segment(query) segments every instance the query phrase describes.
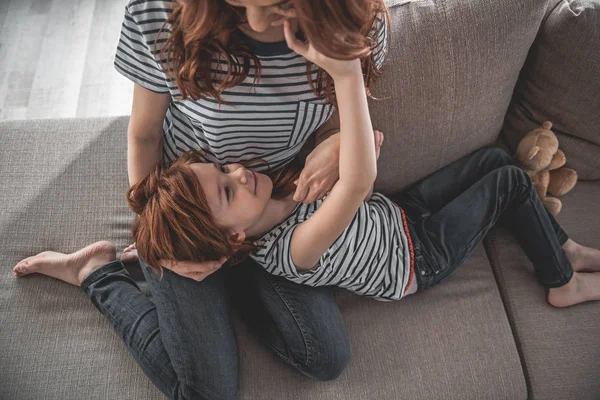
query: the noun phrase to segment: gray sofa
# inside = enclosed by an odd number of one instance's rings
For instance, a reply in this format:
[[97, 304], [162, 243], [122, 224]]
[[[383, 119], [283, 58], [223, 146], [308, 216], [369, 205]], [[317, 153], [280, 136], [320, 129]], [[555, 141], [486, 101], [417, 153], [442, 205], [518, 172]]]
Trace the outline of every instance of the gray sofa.
[[[393, 23], [392, 45], [384, 74], [373, 93], [380, 99], [371, 103], [374, 126], [387, 134], [380, 162], [378, 190], [390, 194], [482, 146], [497, 143], [511, 149], [526, 132], [547, 118], [553, 122], [571, 166], [584, 178], [564, 199], [564, 209], [557, 219], [574, 240], [600, 249], [600, 0], [407, 0], [389, 2]], [[241, 361], [240, 399], [541, 399], [600, 399], [600, 303], [588, 303], [565, 310], [552, 309], [546, 302], [544, 289], [535, 282], [531, 265], [513, 239], [501, 230], [494, 231], [460, 270], [445, 283], [425, 293], [397, 302], [383, 304], [339, 290], [337, 298], [350, 334], [353, 356], [345, 372], [335, 381], [321, 383], [309, 380], [276, 358], [236, 319]], [[78, 288], [40, 275], [15, 280], [10, 270], [18, 260], [46, 249], [70, 252], [99, 239], [109, 239], [122, 248], [131, 242], [129, 228], [133, 217], [123, 200], [126, 187], [126, 118], [0, 122], [0, 399], [159, 399], [163, 396], [150, 384], [109, 325]]]

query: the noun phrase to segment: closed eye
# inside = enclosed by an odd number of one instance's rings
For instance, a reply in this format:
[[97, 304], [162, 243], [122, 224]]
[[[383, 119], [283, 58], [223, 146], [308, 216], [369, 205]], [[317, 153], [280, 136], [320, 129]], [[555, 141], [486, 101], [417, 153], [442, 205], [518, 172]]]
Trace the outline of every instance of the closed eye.
[[292, 9], [293, 7], [293, 5], [291, 1], [286, 1], [288, 2], [284, 2], [277, 5], [277, 8], [282, 11], [288, 11]]

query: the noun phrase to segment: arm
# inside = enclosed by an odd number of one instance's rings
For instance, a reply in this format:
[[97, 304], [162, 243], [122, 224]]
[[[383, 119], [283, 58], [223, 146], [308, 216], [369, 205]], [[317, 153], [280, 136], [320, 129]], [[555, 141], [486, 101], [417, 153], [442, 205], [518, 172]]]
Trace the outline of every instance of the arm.
[[373, 143], [373, 134], [360, 62], [358, 59], [347, 61], [331, 59], [321, 54], [310, 45], [297, 40], [292, 33], [289, 21], [284, 21], [284, 31], [288, 47], [326, 70], [333, 77], [337, 95], [340, 117], [340, 146], [339, 165], [340, 177], [327, 198], [310, 218], [296, 227], [293, 233], [290, 247], [291, 257], [298, 270], [307, 270], [312, 268], [323, 254], [348, 226], [373, 184], [377, 173], [375, 147]]
[[128, 173], [130, 186], [138, 182], [150, 173], [155, 166], [160, 162], [162, 154], [163, 121], [171, 99], [170, 93], [161, 94], [153, 92], [135, 83], [132, 109], [128, 129], [127, 159], [128, 163]]
[[292, 236], [291, 251], [292, 260], [299, 270], [311, 269], [323, 254], [347, 227], [372, 187], [376, 176], [376, 159], [373, 135], [362, 74], [358, 61], [354, 60], [357, 67], [356, 72], [338, 79], [334, 78], [339, 106], [341, 128], [340, 133], [340, 142], [339, 179], [326, 199], [311, 217], [296, 228]]

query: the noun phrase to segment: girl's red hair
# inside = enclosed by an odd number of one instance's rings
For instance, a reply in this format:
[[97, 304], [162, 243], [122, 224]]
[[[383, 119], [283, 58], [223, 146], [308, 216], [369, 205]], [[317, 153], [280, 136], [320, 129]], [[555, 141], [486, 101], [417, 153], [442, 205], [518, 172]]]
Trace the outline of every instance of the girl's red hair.
[[[155, 41], [155, 51], [159, 52], [162, 65], [169, 77], [175, 81], [183, 99], [189, 98], [197, 100], [203, 97], [212, 97], [222, 103], [222, 91], [238, 85], [246, 79], [252, 64], [256, 67], [255, 82], [260, 78], [261, 66], [258, 57], [251, 52], [236, 28], [245, 20], [244, 10], [233, 6], [222, 0], [176, 0], [171, 15]], [[361, 58], [367, 92], [373, 79], [380, 74], [373, 57], [372, 51], [377, 39], [369, 36], [376, 18], [385, 14], [385, 23], [389, 24], [389, 15], [383, 0], [290, 0], [296, 11], [300, 30], [315, 48], [327, 56], [339, 59]], [[335, 105], [334, 80], [323, 70], [318, 68], [316, 83], [309, 79], [316, 66], [307, 61], [307, 80], [317, 96]], [[215, 74], [210, 70], [213, 58], [220, 62], [219, 66], [226, 74]]]
[[[252, 238], [248, 238], [241, 246], [232, 243], [228, 232], [214, 221], [204, 192], [197, 177], [189, 164], [207, 162], [200, 150], [192, 150], [185, 153], [169, 165], [158, 165], [153, 172], [129, 189], [127, 193], [127, 201], [130, 208], [138, 215], [132, 229], [134, 240], [140, 257], [157, 272], [161, 269], [160, 260], [192, 261], [196, 262], [213, 261], [225, 257], [235, 262], [243, 259], [254, 249]], [[297, 178], [302, 167], [299, 161], [294, 161], [281, 169], [268, 173], [273, 182], [273, 198], [282, 198], [290, 194], [295, 188], [293, 181]]]

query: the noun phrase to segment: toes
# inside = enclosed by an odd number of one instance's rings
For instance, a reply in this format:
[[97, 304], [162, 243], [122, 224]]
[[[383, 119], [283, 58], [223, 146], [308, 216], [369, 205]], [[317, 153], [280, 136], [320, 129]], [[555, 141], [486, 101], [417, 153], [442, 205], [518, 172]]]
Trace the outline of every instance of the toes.
[[36, 256], [32, 256], [24, 259], [18, 262], [13, 269], [13, 272], [22, 274], [23, 273], [27, 272], [27, 268], [29, 264], [29, 261], [35, 257]]

